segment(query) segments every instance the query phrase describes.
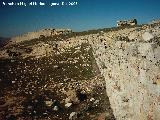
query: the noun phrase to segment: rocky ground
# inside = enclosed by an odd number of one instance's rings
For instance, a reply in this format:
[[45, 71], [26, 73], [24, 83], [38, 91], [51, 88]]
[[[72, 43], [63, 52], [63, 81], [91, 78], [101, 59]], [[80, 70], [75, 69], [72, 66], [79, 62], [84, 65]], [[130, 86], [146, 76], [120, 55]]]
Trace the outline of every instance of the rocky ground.
[[160, 79], [159, 75], [160, 67], [160, 21], [158, 21], [153, 23], [144, 25], [131, 26], [93, 30], [81, 32], [75, 32], [63, 35], [59, 35], [36, 38], [34, 39], [7, 45], [0, 49], [0, 86], [1, 90], [0, 97], [0, 118], [10, 120], [29, 120], [33, 119], [38, 120], [61, 120], [86, 120], [84, 119], [93, 120], [158, 120], [159, 116], [160, 101], [159, 92]]
[[[35, 39], [30, 41], [25, 41], [19, 44], [12, 45], [1, 49], [0, 70], [0, 119], [5, 120], [52, 120], [92, 120], [113, 120], [115, 119], [111, 108], [109, 100], [106, 93], [105, 82], [103, 77], [101, 76], [97, 66], [93, 57], [92, 50], [91, 46], [85, 41], [81, 43], [72, 40], [64, 41], [64, 39], [68, 39], [70, 37], [63, 36], [63, 38], [57, 37], [58, 40], [52, 37]], [[64, 42], [60, 42], [62, 39]]]

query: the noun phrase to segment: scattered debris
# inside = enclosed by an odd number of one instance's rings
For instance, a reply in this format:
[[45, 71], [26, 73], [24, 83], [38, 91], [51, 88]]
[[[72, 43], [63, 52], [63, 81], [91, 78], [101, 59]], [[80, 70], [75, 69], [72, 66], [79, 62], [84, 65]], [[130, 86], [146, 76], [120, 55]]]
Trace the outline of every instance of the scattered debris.
[[70, 120], [76, 120], [77, 118], [77, 113], [76, 112], [72, 112], [69, 117]]
[[60, 110], [59, 109], [58, 106], [54, 106], [53, 110], [56, 111]]
[[65, 107], [68, 108], [72, 105], [72, 103], [69, 103], [65, 104]]
[[45, 101], [46, 106], [51, 107], [53, 103], [53, 101], [51, 100], [49, 101]]

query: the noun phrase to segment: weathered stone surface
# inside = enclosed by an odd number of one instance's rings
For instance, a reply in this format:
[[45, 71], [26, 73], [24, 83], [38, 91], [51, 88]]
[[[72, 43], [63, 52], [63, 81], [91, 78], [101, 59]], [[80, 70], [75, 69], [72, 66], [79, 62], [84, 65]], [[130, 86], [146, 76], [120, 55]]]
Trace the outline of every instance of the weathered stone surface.
[[142, 36], [144, 40], [144, 41], [148, 41], [154, 38], [154, 37], [151, 33], [147, 32], [146, 31], [143, 35], [142, 33]]
[[[159, 113], [160, 113], [159, 97], [160, 93], [160, 73], [160, 68], [159, 64], [160, 58], [160, 47], [158, 42], [148, 42], [152, 39], [154, 39], [152, 33], [145, 32], [142, 36], [144, 40], [140, 39], [141, 37], [136, 36], [136, 31], [130, 31], [129, 28], [127, 33], [127, 30], [124, 34], [123, 30], [119, 31], [115, 31], [112, 35], [110, 32], [107, 36], [114, 35], [115, 39], [117, 35], [121, 34], [121, 36], [125, 36], [130, 34], [134, 34], [134, 38], [137, 37], [136, 41], [131, 42], [127, 40], [117, 41], [116, 39], [108, 40], [104, 42], [110, 46], [107, 50], [102, 43], [97, 41], [100, 37], [89, 39], [89, 41], [92, 46], [94, 55], [102, 75], [105, 76], [107, 93], [109, 97], [112, 109], [117, 120], [148, 120], [146, 119], [158, 120], [160, 117]], [[139, 32], [142, 34], [144, 32], [143, 30]], [[157, 41], [160, 41], [159, 37]], [[160, 31], [156, 31], [157, 33]]]

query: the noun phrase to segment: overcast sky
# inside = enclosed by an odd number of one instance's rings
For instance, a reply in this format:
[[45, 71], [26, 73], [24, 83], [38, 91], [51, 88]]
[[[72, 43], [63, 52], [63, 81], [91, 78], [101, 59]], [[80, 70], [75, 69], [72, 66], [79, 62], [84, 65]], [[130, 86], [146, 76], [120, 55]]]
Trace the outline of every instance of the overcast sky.
[[[146, 23], [154, 19], [160, 18], [160, 0], [74, 0], [69, 0], [70, 1], [77, 2], [78, 4], [74, 6], [67, 6], [69, 5], [61, 6], [50, 6], [50, 3], [60, 2], [64, 2], [68, 3], [68, 0], [30, 0], [0, 0], [0, 16], [1, 14], [0, 21], [0, 36], [5, 37], [9, 37], [19, 35], [24, 33], [41, 29], [46, 28], [70, 28], [74, 31], [85, 31], [83, 30], [102, 28], [111, 27], [115, 26], [117, 20], [129, 19], [136, 18], [139, 24]], [[20, 2], [24, 2], [28, 3], [26, 7], [24, 6], [16, 6], [18, 5], [10, 6], [6, 5], [8, 3], [7, 1], [16, 3]], [[44, 6], [27, 6], [32, 1], [38, 2], [36, 3], [43, 2], [47, 4]], [[4, 5], [3, 1], [6, 3]]]

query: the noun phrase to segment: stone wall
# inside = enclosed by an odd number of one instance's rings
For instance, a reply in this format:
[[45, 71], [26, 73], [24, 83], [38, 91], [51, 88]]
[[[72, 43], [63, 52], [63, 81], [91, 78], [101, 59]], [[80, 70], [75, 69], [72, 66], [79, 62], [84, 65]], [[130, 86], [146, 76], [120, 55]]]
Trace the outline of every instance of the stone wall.
[[[117, 120], [159, 120], [160, 116], [160, 58], [160, 47], [158, 43], [153, 40], [149, 42], [144, 40], [140, 37], [141, 39], [133, 41], [119, 41], [115, 36], [112, 40], [111, 37], [106, 37], [112, 34], [108, 34], [101, 36], [97, 35], [93, 35], [88, 38], [89, 42], [92, 46], [94, 55], [102, 75], [104, 76], [106, 83], [106, 87], [108, 96], [115, 116]], [[127, 34], [133, 34], [137, 31], [133, 31]], [[141, 31], [141, 37], [145, 31]], [[118, 32], [113, 34], [119, 33]], [[160, 39], [157, 40], [160, 41]]]

